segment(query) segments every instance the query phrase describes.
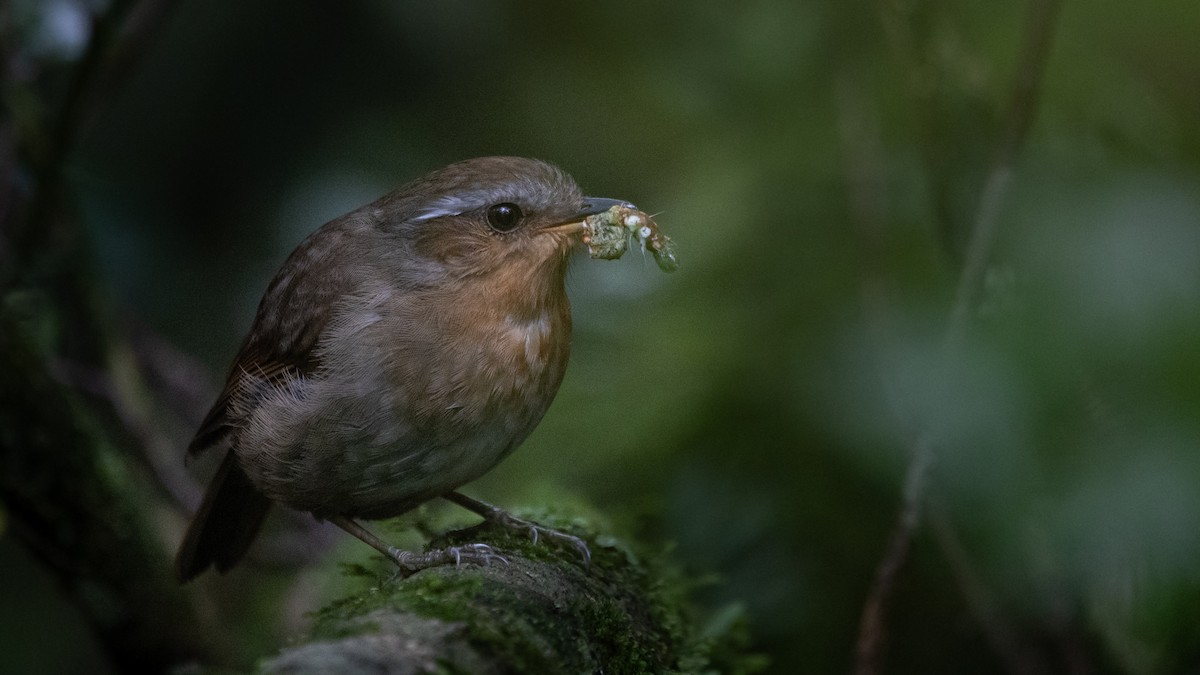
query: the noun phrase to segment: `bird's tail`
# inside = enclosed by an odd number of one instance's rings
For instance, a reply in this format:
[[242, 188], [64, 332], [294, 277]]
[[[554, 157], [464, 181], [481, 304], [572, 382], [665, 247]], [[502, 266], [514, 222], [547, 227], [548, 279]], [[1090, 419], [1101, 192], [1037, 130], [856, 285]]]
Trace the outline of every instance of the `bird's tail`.
[[237, 463], [233, 451], [228, 451], [184, 537], [175, 561], [176, 574], [180, 583], [186, 583], [213, 565], [221, 574], [233, 567], [244, 555], [257, 534], [270, 507], [270, 501], [257, 490]]

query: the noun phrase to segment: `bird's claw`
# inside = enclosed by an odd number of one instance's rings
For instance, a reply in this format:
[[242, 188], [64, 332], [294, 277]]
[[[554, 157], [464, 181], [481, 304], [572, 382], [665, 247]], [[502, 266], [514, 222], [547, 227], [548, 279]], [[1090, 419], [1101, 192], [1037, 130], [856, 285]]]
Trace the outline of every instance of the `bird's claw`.
[[573, 546], [579, 552], [585, 567], [589, 566], [591, 558], [590, 550], [586, 542], [581, 538], [519, 518], [497, 508], [487, 518], [495, 523], [513, 530], [528, 532], [534, 544], [538, 544], [542, 536]]
[[464, 562], [487, 565], [496, 560], [507, 566], [509, 562], [506, 558], [500, 555], [490, 545], [479, 543], [460, 546], [454, 546], [443, 549], [435, 549], [420, 553], [416, 553], [393, 547], [388, 549], [389, 557], [399, 566], [401, 577], [407, 577], [421, 570], [453, 563], [454, 567], [460, 567]]
[[494, 548], [489, 545], [481, 543], [474, 543], [466, 545], [449, 547], [446, 551], [453, 556], [456, 567], [460, 566], [464, 557], [470, 561], [485, 565], [490, 564], [494, 559], [508, 566], [509, 562], [505, 557], [497, 553]]

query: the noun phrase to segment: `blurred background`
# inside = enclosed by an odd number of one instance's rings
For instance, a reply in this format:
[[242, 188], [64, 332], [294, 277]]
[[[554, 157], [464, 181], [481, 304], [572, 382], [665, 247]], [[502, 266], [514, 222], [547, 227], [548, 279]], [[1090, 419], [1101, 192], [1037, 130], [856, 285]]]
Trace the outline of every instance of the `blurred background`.
[[[628, 199], [653, 214], [679, 247], [680, 271], [666, 276], [639, 253], [612, 263], [578, 257], [569, 280], [576, 321], [572, 363], [551, 413], [518, 452], [467, 492], [503, 505], [579, 508], [654, 546], [708, 581], [694, 591], [699, 607], [717, 617], [741, 611], [772, 672], [843, 672], [854, 665], [862, 615], [881, 562], [902, 563], [886, 596], [884, 672], [1197, 672], [1200, 668], [1200, 36], [1200, 6], [1192, 2], [942, 2], [472, 2], [436, 3], [180, 0], [159, 20], [113, 86], [100, 89], [63, 170], [102, 294], [117, 308], [118, 323], [161, 345], [203, 409], [212, 399], [269, 279], [296, 243], [321, 224], [437, 166], [468, 157], [504, 153], [549, 159], [571, 172], [589, 195]], [[263, 608], [240, 618], [258, 654], [304, 628], [304, 613], [354, 587], [328, 568], [370, 556], [362, 545], [292, 518], [277, 517], [249, 565], [190, 587], [197, 595], [228, 587], [267, 595], [290, 619]], [[75, 610], [0, 524], [0, 671], [111, 672]], [[2, 9], [8, 125], [61, 100], [105, 3], [89, 0], [15, 0]], [[904, 557], [888, 558], [889, 539], [905, 504], [906, 475], [917, 479], [921, 519]], [[161, 418], [165, 462], [179, 471], [192, 422], [186, 414]], [[993, 225], [983, 265], [951, 320], [973, 233]], [[64, 648], [46, 654], [36, 636], [61, 634]], [[180, 514], [162, 520], [167, 540], [182, 532]], [[178, 488], [190, 508], [200, 489], [190, 482]]]

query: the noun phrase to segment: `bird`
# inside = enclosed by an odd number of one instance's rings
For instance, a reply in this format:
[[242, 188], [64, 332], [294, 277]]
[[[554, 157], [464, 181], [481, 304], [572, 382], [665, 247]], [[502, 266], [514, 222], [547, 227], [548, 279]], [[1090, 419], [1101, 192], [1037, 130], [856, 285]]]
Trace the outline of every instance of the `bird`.
[[184, 536], [174, 563], [178, 580], [186, 583], [211, 567], [224, 574], [244, 557], [273, 503], [330, 521], [390, 558], [404, 575], [437, 565], [466, 561], [485, 562], [501, 557], [485, 544], [417, 553], [388, 546], [359, 522], [390, 518], [442, 497], [490, 520], [575, 544], [587, 559], [587, 544], [571, 536], [516, 517], [457, 490], [492, 469], [521, 443], [542, 419], [562, 383], [570, 355], [572, 320], [564, 279], [586, 218], [617, 206], [637, 208], [622, 200], [586, 197], [570, 174], [547, 161], [498, 155], [464, 160], [436, 170], [321, 226], [298, 245], [269, 283], [220, 393], [187, 449], [187, 457], [220, 452], [221, 461]]

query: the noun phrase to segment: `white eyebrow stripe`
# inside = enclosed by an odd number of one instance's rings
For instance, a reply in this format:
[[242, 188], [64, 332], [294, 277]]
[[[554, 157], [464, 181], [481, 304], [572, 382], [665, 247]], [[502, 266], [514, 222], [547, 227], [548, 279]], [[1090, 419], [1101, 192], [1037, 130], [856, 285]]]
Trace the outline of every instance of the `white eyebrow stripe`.
[[446, 216], [457, 216], [490, 203], [491, 195], [484, 194], [474, 191], [468, 191], [459, 195], [445, 195], [424, 205], [422, 209], [412, 216], [411, 221], [421, 222]]
[[462, 211], [452, 209], [436, 208], [430, 208], [418, 213], [411, 218], [412, 221], [421, 222], [446, 216], [454, 216], [461, 215]]

